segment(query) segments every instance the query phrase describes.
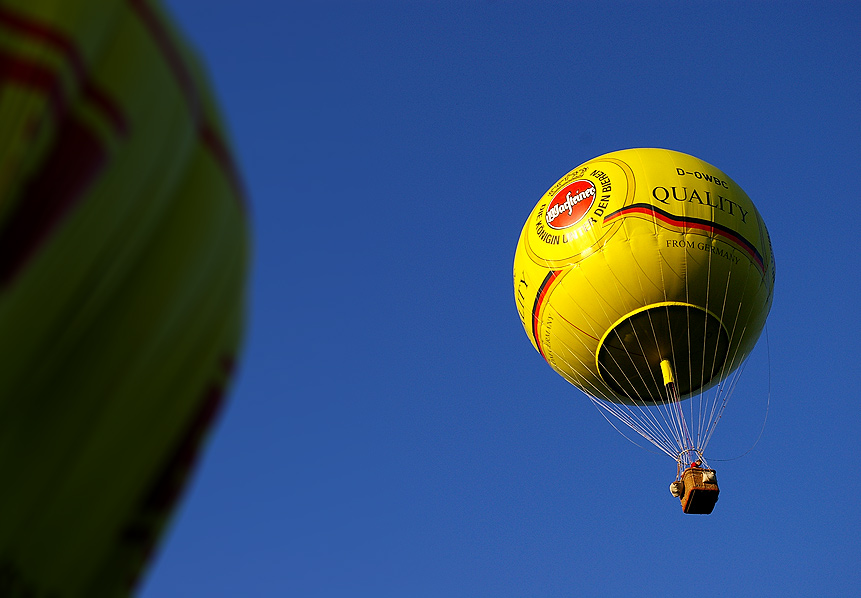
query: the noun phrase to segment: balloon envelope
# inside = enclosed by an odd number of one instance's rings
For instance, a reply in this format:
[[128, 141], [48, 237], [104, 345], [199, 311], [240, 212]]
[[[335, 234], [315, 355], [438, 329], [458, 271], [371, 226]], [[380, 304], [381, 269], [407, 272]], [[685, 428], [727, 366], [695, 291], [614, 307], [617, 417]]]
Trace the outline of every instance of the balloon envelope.
[[249, 236], [242, 187], [202, 67], [157, 3], [151, 0], [0, 1], [0, 247], [0, 462], [6, 480], [0, 502], [0, 595], [109, 596], [128, 594], [146, 563], [192, 467], [198, 447], [217, 412], [231, 376], [241, 338]]
[[[531, 343], [557, 373], [592, 397], [611, 404], [641, 407], [674, 403], [674, 393], [682, 398], [705, 392], [734, 372], [750, 353], [762, 331], [772, 301], [775, 269], [770, 241], [763, 219], [747, 195], [732, 179], [711, 164], [682, 153], [663, 149], [630, 149], [603, 155], [586, 162], [565, 175], [544, 194], [524, 225], [513, 261], [515, 298], [522, 323]], [[685, 423], [676, 417], [667, 435], [679, 438], [679, 451], [687, 445]], [[633, 419], [640, 414], [610, 406], [612, 413]]]

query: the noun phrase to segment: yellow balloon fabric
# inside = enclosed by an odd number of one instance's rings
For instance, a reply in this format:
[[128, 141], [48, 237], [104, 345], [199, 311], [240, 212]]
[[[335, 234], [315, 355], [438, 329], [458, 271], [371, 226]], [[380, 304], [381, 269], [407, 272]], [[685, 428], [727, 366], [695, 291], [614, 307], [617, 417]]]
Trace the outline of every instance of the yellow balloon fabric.
[[561, 376], [592, 397], [622, 405], [649, 405], [666, 401], [665, 387], [672, 382], [682, 397], [704, 391], [734, 371], [752, 350], [763, 328], [772, 301], [775, 267], [769, 236], [760, 214], [744, 191], [722, 171], [692, 156], [666, 149], [629, 149], [603, 155], [578, 166], [553, 185], [536, 205], [522, 231], [514, 259], [514, 285], [517, 308], [525, 330], [534, 347]]
[[154, 0], [0, 0], [0, 357], [0, 466], [5, 480], [0, 495], [0, 596], [121, 597], [131, 593], [179, 496], [198, 449], [227, 389], [241, 340], [249, 237], [244, 191], [200, 63]]

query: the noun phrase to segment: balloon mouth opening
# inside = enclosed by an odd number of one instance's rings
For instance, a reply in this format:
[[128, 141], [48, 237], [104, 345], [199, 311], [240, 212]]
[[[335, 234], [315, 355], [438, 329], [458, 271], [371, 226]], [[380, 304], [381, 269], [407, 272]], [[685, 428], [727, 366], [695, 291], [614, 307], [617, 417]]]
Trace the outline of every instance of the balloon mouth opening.
[[617, 396], [608, 400], [627, 403], [648, 404], [664, 403], [673, 399], [665, 384], [666, 376], [661, 362], [669, 362], [674, 373], [673, 382], [680, 396], [685, 397], [706, 387], [723, 370], [729, 347], [728, 335], [719, 318], [710, 312], [692, 304], [676, 302], [664, 302], [650, 305], [630, 313], [619, 320], [606, 332], [599, 345], [596, 355], [598, 371], [603, 381]]

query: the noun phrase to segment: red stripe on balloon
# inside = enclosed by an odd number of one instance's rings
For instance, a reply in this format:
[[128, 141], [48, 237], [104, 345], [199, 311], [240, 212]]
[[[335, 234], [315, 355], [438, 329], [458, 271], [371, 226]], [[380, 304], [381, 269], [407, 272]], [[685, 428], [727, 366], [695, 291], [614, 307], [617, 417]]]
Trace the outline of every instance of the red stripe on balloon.
[[[106, 163], [107, 153], [103, 141], [73, 114], [68, 111], [69, 98], [65, 94], [60, 74], [37, 62], [0, 52], [0, 85], [12, 85], [34, 90], [43, 96], [57, 122], [53, 141], [37, 175], [24, 182], [16, 200], [0, 227], [0, 288], [8, 286], [60, 222], [84, 196]], [[55, 40], [57, 48], [66, 46], [56, 41], [59, 37], [48, 35], [48, 29], [31, 23], [38, 38]], [[12, 23], [19, 27], [22, 21], [10, 20], [9, 11], [3, 11], [4, 25]]]
[[618, 218], [633, 214], [640, 214], [650, 216], [667, 224], [679, 228], [700, 230], [728, 239], [748, 253], [760, 270], [764, 271], [763, 260], [755, 246], [745, 238], [728, 228], [712, 222], [700, 219], [677, 216], [654, 207], [649, 204], [634, 204], [616, 211], [606, 216], [604, 220], [605, 225]]
[[23, 87], [39, 90], [46, 98], [55, 117], [59, 116], [67, 104], [67, 99], [64, 94], [61, 81], [55, 73], [43, 65], [8, 54], [0, 51], [0, 85], [11, 83]]
[[[30, 16], [20, 14], [6, 7], [0, 7], [0, 26], [21, 36], [40, 43], [51, 48], [62, 56], [73, 72], [76, 80], [81, 86], [81, 93], [85, 101], [91, 104], [106, 119], [117, 134], [124, 136], [128, 134], [129, 128], [127, 119], [119, 105], [104, 91], [89, 79], [84, 61], [74, 41], [51, 24], [40, 21]], [[60, 80], [56, 75], [52, 74], [59, 92]], [[62, 105], [58, 101], [57, 106]]]
[[244, 206], [245, 200], [244, 186], [234, 159], [215, 124], [208, 120], [202, 106], [202, 101], [197, 87], [180, 50], [167, 26], [157, 12], [150, 5], [147, 0], [128, 0], [130, 6], [137, 14], [140, 20], [161, 52], [177, 83], [182, 91], [192, 117], [198, 123], [198, 133], [201, 142], [226, 175], [236, 196]]
[[65, 56], [72, 66], [75, 72], [79, 74], [85, 71], [83, 62], [74, 44], [63, 32], [59, 31], [51, 25], [37, 20], [29, 16], [17, 13], [7, 7], [0, 7], [0, 25], [17, 33], [53, 47]]
[[539, 332], [540, 322], [540, 312], [545, 299], [550, 288], [553, 282], [561, 272], [560, 269], [555, 271], [550, 271], [542, 282], [535, 299], [532, 312], [532, 334], [539, 352], [543, 358], [547, 359], [545, 355], [543, 346], [542, 346]]
[[125, 137], [128, 135], [130, 128], [127, 119], [125, 115], [117, 103], [105, 92], [88, 80], [83, 81], [83, 92], [84, 100], [97, 109], [101, 114], [111, 125], [114, 131], [118, 136]]
[[137, 15], [162, 55], [183, 93], [194, 121], [199, 121], [202, 114], [202, 104], [192, 75], [188, 69], [181, 52], [167, 27], [157, 12], [150, 6], [146, 0], [128, 0], [129, 5]]
[[223, 407], [230, 378], [233, 372], [234, 360], [231, 356], [221, 359], [219, 368], [210, 384], [205, 388], [196, 409], [187, 422], [174, 447], [167, 456], [142, 502], [124, 528], [121, 535], [122, 542], [140, 552], [139, 567], [129, 572], [128, 589], [133, 590], [138, 583], [143, 566], [150, 561], [161, 531], [170, 513], [184, 491], [189, 476], [200, 455], [207, 434]]
[[201, 124], [200, 132], [201, 140], [204, 146], [208, 148], [210, 154], [219, 165], [221, 169], [226, 175], [235, 195], [239, 199], [242, 206], [245, 207], [245, 196], [244, 185], [233, 157], [223, 139], [209, 121]]
[[41, 167], [39, 176], [33, 177], [22, 191], [14, 207], [0, 227], [0, 288], [8, 286], [72, 207], [80, 202], [106, 163], [106, 152], [102, 141], [82, 123], [72, 118], [65, 118], [60, 123], [52, 149]]

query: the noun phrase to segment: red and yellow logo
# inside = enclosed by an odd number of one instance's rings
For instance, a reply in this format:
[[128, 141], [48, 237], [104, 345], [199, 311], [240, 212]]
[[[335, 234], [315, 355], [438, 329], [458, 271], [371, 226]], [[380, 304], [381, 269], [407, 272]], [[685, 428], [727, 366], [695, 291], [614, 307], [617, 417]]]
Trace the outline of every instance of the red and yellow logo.
[[545, 221], [549, 227], [559, 230], [571, 227], [578, 223], [587, 213], [592, 206], [596, 196], [596, 186], [590, 181], [581, 179], [568, 184], [558, 192], [549, 203], [546, 210]]

